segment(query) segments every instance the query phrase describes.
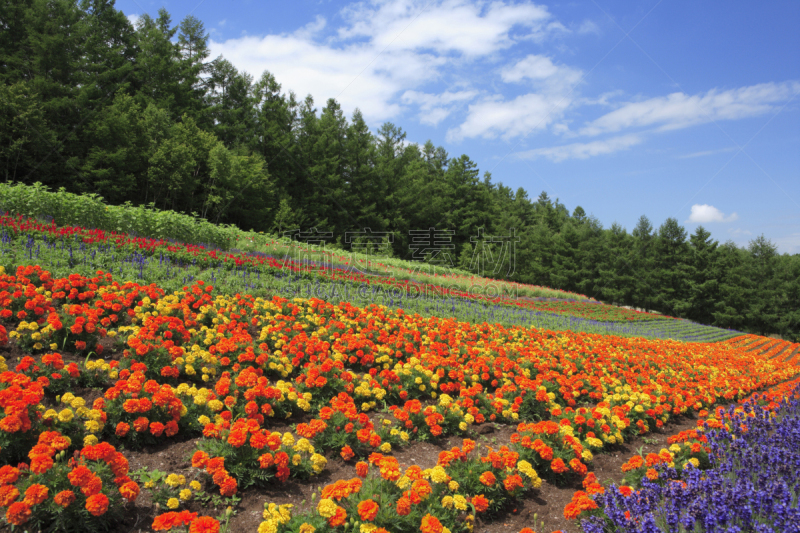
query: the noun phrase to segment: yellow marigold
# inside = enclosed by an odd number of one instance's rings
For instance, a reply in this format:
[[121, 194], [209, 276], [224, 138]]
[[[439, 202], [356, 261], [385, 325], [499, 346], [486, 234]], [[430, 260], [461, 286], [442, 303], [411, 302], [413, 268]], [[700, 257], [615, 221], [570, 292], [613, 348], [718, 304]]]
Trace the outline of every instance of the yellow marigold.
[[459, 484], [455, 481], [454, 480], [449, 482], [448, 487], [450, 490], [455, 492], [456, 491], [459, 489]]
[[442, 498], [441, 503], [443, 507], [448, 509], [452, 507], [454, 504], [454, 499], [451, 495], [447, 495]]
[[338, 506], [330, 499], [326, 498], [320, 500], [317, 506], [317, 511], [319, 515], [325, 518], [329, 518], [335, 515]]
[[315, 472], [315, 473], [319, 473], [323, 471], [327, 464], [327, 459], [323, 456], [319, 454], [314, 453], [311, 457], [312, 466]]
[[172, 473], [168, 475], [165, 481], [169, 486], [174, 488], [185, 484], [185, 476]]
[[316, 529], [313, 525], [307, 523], [303, 523], [300, 527], [298, 531], [298, 533], [314, 533]]
[[83, 441], [84, 446], [93, 446], [97, 444], [98, 443], [98, 439], [95, 435], [91, 434], [85, 437]]
[[274, 520], [270, 519], [262, 522], [261, 523], [258, 528], [258, 533], [277, 533], [278, 529], [277, 524]]
[[465, 511], [468, 506], [467, 501], [465, 497], [461, 495], [455, 495], [453, 498], [455, 508], [461, 511]]
[[448, 481], [449, 477], [443, 467], [438, 465], [430, 470], [430, 479], [435, 483], [444, 483]]
[[187, 488], [180, 491], [179, 496], [180, 500], [186, 501], [190, 500], [192, 496], [192, 494], [191, 490]]
[[192, 489], [198, 492], [202, 487], [202, 485], [196, 480], [195, 480], [190, 483], [191, 490]]
[[60, 422], [65, 423], [70, 422], [74, 417], [74, 413], [69, 409], [64, 409], [59, 413], [58, 414], [58, 418]]
[[176, 498], [170, 498], [167, 502], [167, 507], [170, 509], [174, 509], [178, 508], [180, 504], [178, 499]]

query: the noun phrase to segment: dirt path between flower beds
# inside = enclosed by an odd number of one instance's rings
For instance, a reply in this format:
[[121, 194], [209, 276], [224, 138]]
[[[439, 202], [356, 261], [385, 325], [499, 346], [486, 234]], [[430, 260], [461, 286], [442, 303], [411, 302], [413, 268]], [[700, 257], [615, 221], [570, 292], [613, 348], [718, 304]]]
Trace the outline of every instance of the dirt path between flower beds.
[[[282, 484], [277, 482], [269, 487], [241, 491], [239, 495], [242, 499], [230, 521], [229, 533], [255, 533], [262, 519], [264, 503], [293, 504], [295, 515], [313, 509], [319, 497], [318, 493], [321, 488], [337, 480], [355, 478], [354, 463], [345, 463], [339, 456], [329, 456], [328, 465], [322, 474], [306, 481], [291, 480]], [[487, 520], [477, 520], [474, 533], [516, 533], [526, 526], [540, 533], [561, 530], [571, 533], [581, 532], [578, 523], [563, 518], [563, 510], [576, 490], [583, 490], [578, 480], [563, 486], [556, 486], [544, 480], [541, 489], [530, 491], [513, 506]], [[659, 431], [596, 454], [590, 466], [602, 483], [620, 483], [623, 477], [620, 467], [634, 454], [655, 452], [667, 447], [667, 438], [679, 432], [696, 427], [695, 419], [683, 418], [667, 425]], [[138, 451], [125, 451], [132, 472], [144, 467], [185, 475], [189, 482], [197, 471], [192, 470], [188, 458], [194, 450], [196, 438], [183, 441], [167, 443]], [[440, 452], [462, 444], [461, 437], [450, 437], [436, 442], [415, 442], [392, 452], [404, 469], [415, 464], [425, 469], [435, 466]], [[124, 523], [111, 531], [115, 533], [149, 533], [155, 515], [166, 510], [156, 511], [149, 499], [148, 490], [143, 490], [139, 500], [130, 509]], [[496, 424], [485, 424], [476, 428], [482, 433], [475, 436], [477, 445], [474, 453], [485, 454], [490, 447], [495, 449], [508, 444], [516, 426]], [[211, 509], [195, 504], [189, 510], [218, 517], [225, 509]], [[207, 490], [214, 490], [214, 486], [207, 486]]]

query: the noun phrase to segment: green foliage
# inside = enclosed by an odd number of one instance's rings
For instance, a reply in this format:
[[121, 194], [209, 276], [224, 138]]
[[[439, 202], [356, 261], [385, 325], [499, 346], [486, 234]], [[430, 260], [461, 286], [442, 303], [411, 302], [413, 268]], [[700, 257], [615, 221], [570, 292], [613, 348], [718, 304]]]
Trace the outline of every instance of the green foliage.
[[80, 195], [66, 192], [63, 188], [56, 192], [49, 191], [47, 187], [38, 182], [30, 186], [19, 183], [0, 183], [0, 210], [36, 218], [53, 220], [57, 225], [80, 226], [155, 238], [176, 240], [189, 243], [200, 243], [227, 249], [236, 242], [236, 228], [215, 225], [195, 216], [190, 216], [170, 211], [157, 210], [154, 206], [135, 206], [127, 202], [119, 206], [107, 205], [102, 197], [92, 193]]

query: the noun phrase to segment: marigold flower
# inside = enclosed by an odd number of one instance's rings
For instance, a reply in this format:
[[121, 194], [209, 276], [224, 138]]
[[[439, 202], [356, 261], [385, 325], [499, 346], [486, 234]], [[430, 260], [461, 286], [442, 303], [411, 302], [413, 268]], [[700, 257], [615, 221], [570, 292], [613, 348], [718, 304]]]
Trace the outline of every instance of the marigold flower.
[[486, 471], [479, 477], [479, 481], [485, 486], [490, 487], [494, 485], [496, 481], [496, 477], [494, 475], [491, 471]]
[[11, 484], [16, 482], [19, 476], [19, 470], [9, 465], [5, 465], [0, 468], [0, 485]]
[[438, 518], [430, 514], [426, 514], [422, 519], [420, 529], [421, 533], [443, 533], [443, 527], [441, 523]]
[[0, 487], [0, 507], [8, 506], [12, 503], [18, 498], [20, 494], [18, 490], [15, 486], [11, 485], [4, 485]]
[[101, 516], [106, 513], [109, 503], [108, 497], [101, 493], [99, 493], [88, 497], [86, 503], [86, 509], [94, 516]]
[[214, 518], [207, 516], [202, 516], [190, 522], [189, 533], [219, 533], [220, 529], [220, 523]]
[[24, 502], [15, 502], [10, 505], [6, 513], [6, 519], [10, 524], [18, 526], [23, 524], [28, 521], [32, 514], [30, 506]]
[[353, 451], [349, 445], [345, 445], [341, 450], [340, 454], [342, 458], [346, 461], [348, 461], [354, 457], [355, 455]]
[[357, 507], [359, 515], [363, 521], [371, 521], [375, 519], [379, 510], [379, 506], [376, 502], [371, 499], [363, 501], [359, 503]]
[[472, 498], [471, 502], [475, 508], [476, 512], [484, 512], [488, 509], [489, 503], [488, 499], [486, 499], [484, 495], [480, 494], [482, 495], [477, 495]]
[[398, 515], [402, 516], [406, 516], [410, 513], [411, 509], [411, 501], [406, 497], [402, 497], [398, 499], [396, 509]]
[[130, 481], [120, 486], [119, 491], [123, 498], [130, 502], [132, 502], [136, 500], [140, 492], [140, 488], [138, 484], [134, 481]]
[[337, 527], [345, 523], [347, 516], [347, 514], [344, 508], [337, 506], [334, 516], [328, 518], [328, 524], [332, 527]]
[[25, 493], [24, 502], [31, 506], [41, 503], [47, 499], [49, 493], [49, 489], [45, 486], [40, 484], [34, 484], [29, 486]]
[[54, 498], [55, 503], [60, 506], [65, 508], [75, 501], [76, 497], [73, 491], [69, 490], [65, 490], [56, 494]]

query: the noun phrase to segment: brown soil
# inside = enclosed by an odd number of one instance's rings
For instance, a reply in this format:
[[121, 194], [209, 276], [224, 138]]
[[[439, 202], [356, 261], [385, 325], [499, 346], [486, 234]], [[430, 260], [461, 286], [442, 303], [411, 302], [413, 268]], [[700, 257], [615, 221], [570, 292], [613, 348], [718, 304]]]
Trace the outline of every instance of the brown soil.
[[[575, 479], [559, 487], [545, 480], [540, 489], [530, 491], [520, 500], [497, 515], [477, 520], [475, 533], [516, 533], [526, 526], [540, 533], [560, 530], [571, 533], [581, 532], [578, 524], [563, 517], [563, 509], [577, 490], [582, 490], [579, 479]], [[354, 462], [346, 463], [339, 457], [329, 455], [327, 467], [321, 475], [304, 481], [290, 480], [283, 484], [277, 482], [269, 487], [248, 489], [237, 494], [242, 498], [230, 520], [230, 532], [255, 532], [260, 524], [265, 503], [293, 504], [295, 514], [313, 509], [312, 494], [317, 493], [317, 498], [322, 487], [337, 480], [355, 478]], [[602, 484], [621, 483], [623, 476], [620, 467], [632, 456], [639, 453], [657, 452], [667, 446], [667, 437], [696, 426], [695, 420], [682, 419], [664, 427], [659, 431], [596, 454], [591, 467]], [[198, 471], [191, 469], [189, 460], [197, 439], [166, 443], [136, 451], [123, 451], [129, 460], [131, 473], [143, 467], [184, 475], [191, 481]], [[460, 437], [449, 437], [432, 442], [414, 442], [392, 452], [404, 469], [414, 464], [424, 468], [435, 466], [440, 452], [462, 444]], [[155, 511], [147, 490], [143, 490], [135, 505], [130, 506], [124, 523], [114, 529], [114, 533], [134, 533], [149, 532], [154, 516], [165, 510]], [[512, 426], [497, 424], [485, 424], [478, 427], [474, 439], [477, 444], [475, 453], [485, 454], [490, 447], [496, 449], [509, 442], [509, 437], [516, 429]], [[217, 517], [224, 515], [224, 508], [210, 509], [195, 505], [190, 510]], [[214, 491], [213, 487], [207, 486], [208, 491]]]

